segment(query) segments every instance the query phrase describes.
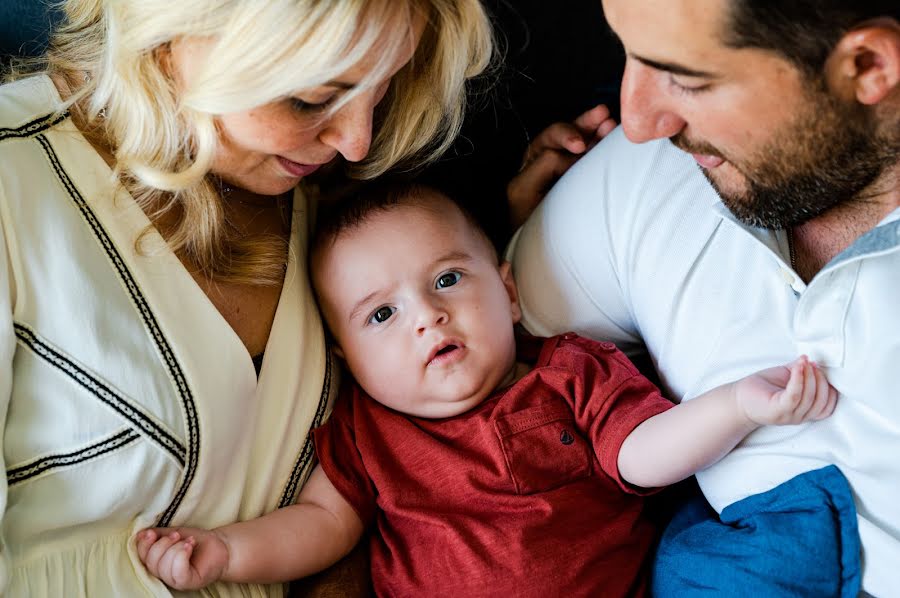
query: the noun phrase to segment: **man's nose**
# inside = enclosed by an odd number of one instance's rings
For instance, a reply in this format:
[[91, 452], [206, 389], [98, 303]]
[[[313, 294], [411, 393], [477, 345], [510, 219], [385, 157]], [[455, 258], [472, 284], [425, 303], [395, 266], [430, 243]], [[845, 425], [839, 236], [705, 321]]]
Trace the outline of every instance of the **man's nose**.
[[621, 116], [624, 132], [631, 141], [639, 143], [661, 138], [669, 138], [681, 131], [686, 125], [685, 120], [676, 113], [666, 90], [662, 89], [660, 72], [633, 59], [627, 59], [621, 90]]

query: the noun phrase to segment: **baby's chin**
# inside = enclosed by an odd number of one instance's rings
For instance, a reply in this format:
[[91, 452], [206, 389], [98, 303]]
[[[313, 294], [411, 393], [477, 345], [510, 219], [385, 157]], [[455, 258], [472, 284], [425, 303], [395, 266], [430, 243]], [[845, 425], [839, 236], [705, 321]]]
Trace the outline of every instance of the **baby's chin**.
[[470, 411], [479, 405], [489, 396], [491, 392], [483, 392], [472, 395], [468, 395], [460, 397], [437, 397], [418, 400], [404, 404], [400, 404], [396, 401], [382, 401], [375, 399], [381, 404], [406, 415], [426, 419], [444, 419], [454, 417]]

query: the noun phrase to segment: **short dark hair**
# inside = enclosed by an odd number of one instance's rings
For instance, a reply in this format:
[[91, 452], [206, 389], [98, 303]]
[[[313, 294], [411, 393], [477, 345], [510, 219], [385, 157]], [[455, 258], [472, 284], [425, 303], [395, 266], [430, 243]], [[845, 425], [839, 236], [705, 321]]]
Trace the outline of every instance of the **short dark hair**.
[[364, 224], [374, 215], [387, 212], [399, 207], [410, 206], [423, 206], [422, 198], [429, 195], [444, 198], [455, 206], [496, 255], [496, 251], [484, 229], [474, 216], [449, 194], [435, 187], [418, 182], [400, 181], [386, 179], [364, 184], [359, 188], [337, 200], [330, 201], [326, 200], [320, 202], [311, 254], [315, 254], [327, 244], [334, 244], [343, 233], [357, 229]]
[[867, 20], [882, 17], [888, 17], [900, 20], [900, 0], [725, 0], [728, 6], [727, 29], [725, 35], [725, 45], [736, 48], [757, 48], [773, 50], [793, 63], [808, 75], [815, 77], [820, 76], [828, 57], [840, 39], [855, 26]]

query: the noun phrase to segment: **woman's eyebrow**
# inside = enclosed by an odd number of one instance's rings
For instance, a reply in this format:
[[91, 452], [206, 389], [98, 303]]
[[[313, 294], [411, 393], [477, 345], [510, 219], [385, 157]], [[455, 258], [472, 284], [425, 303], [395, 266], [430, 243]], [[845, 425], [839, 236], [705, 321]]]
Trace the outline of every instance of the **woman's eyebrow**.
[[357, 83], [353, 83], [341, 81], [333, 80], [321, 84], [321, 86], [328, 87], [334, 87], [344, 89], [352, 89], [356, 87]]

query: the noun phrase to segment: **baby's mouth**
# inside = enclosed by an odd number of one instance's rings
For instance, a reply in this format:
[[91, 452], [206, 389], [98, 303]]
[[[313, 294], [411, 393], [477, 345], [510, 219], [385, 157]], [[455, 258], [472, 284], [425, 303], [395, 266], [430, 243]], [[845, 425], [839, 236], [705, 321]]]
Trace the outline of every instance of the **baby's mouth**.
[[441, 346], [433, 351], [428, 361], [428, 365], [439, 364], [453, 359], [458, 352], [463, 348], [459, 343], [449, 342], [446, 344]]

